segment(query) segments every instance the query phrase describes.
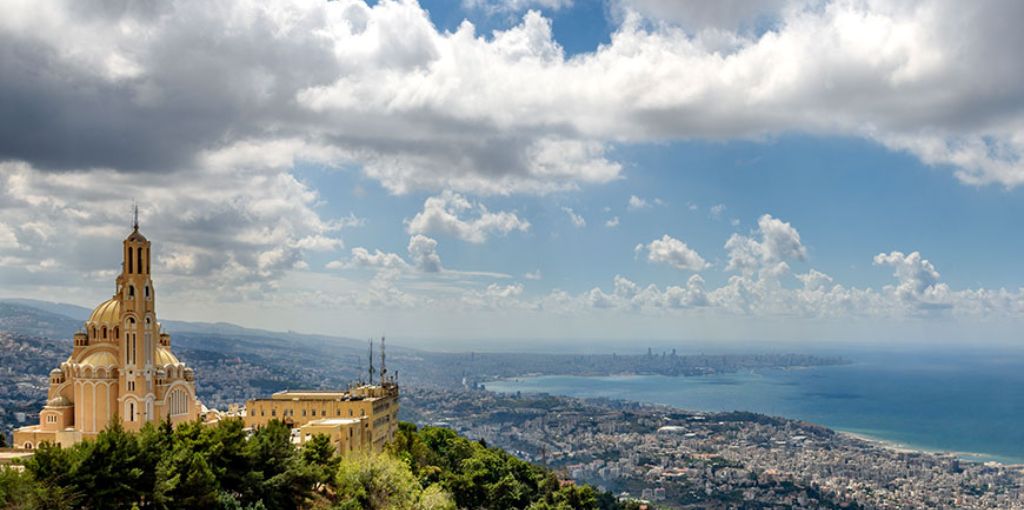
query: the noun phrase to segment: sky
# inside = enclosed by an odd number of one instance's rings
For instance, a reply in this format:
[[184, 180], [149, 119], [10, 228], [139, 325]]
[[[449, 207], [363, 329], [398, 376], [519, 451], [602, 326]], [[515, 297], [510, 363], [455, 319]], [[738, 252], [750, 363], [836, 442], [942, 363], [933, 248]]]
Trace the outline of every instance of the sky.
[[153, 242], [160, 317], [362, 338], [383, 333], [405, 345], [473, 345], [482, 350], [559, 342], [587, 349], [642, 341], [780, 345], [1018, 345], [1024, 312], [1021, 223], [1024, 218], [1024, 115], [1023, 4], [1016, 2], [793, 0], [707, 2], [692, 0], [247, 1], [2, 1], [0, 7], [0, 295], [95, 306], [112, 295], [122, 240], [130, 231], [132, 202], [138, 201], [143, 233]]

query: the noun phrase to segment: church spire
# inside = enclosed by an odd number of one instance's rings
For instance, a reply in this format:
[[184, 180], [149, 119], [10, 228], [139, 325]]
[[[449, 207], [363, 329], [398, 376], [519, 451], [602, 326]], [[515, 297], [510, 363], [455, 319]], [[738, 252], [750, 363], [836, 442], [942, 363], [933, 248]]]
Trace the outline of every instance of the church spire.
[[139, 226], [139, 210], [137, 202], [133, 201], [133, 230], [138, 232]]

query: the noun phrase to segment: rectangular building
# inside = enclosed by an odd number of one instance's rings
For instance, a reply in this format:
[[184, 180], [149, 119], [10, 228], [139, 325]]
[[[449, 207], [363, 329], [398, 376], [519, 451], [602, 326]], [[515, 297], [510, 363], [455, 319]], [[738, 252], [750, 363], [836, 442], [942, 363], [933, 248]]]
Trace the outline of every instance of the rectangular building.
[[[333, 428], [343, 427], [346, 434], [356, 435], [352, 423], [343, 420], [355, 420], [358, 424], [360, 438], [347, 444], [358, 444], [360, 448], [368, 447], [377, 452], [382, 451], [385, 444], [395, 436], [398, 424], [399, 394], [397, 384], [389, 382], [382, 385], [366, 385], [354, 387], [347, 391], [290, 390], [275, 393], [268, 398], [253, 399], [246, 402], [245, 425], [249, 427], [261, 427], [273, 420], [278, 420], [294, 429], [300, 429], [300, 436], [304, 438], [305, 430], [320, 430], [330, 435], [334, 433]], [[330, 433], [321, 427], [333, 427]]]

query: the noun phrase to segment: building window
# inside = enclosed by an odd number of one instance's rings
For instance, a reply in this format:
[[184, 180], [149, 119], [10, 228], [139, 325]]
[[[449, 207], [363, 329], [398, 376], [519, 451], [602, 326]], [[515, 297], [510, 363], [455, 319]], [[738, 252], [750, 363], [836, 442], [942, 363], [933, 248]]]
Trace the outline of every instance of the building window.
[[147, 300], [150, 299], [150, 289], [148, 285], [147, 284], [144, 288], [144, 293], [145, 297]]
[[33, 444], [31, 442], [28, 442], [24, 443], [24, 449], [29, 450], [30, 450], [33, 448]]
[[172, 391], [168, 399], [169, 403], [170, 415], [176, 415], [187, 414], [189, 405], [188, 397], [184, 391], [179, 388]]
[[134, 422], [135, 420], [135, 406], [134, 402], [129, 402], [128, 412], [129, 420], [129, 421]]
[[271, 415], [272, 417], [276, 417], [277, 413], [276, 414], [276, 409], [272, 409], [271, 411]]
[[134, 286], [129, 284], [128, 293], [129, 298], [134, 298], [135, 296]]

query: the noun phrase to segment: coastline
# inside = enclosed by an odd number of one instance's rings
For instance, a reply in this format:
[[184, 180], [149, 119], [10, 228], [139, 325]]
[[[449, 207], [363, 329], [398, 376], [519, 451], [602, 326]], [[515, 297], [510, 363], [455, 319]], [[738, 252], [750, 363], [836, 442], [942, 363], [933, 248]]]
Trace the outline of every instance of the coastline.
[[954, 457], [961, 461], [982, 464], [994, 464], [1008, 468], [1024, 468], [1024, 462], [1015, 462], [1006, 457], [987, 453], [955, 451], [931, 448], [903, 443], [893, 440], [873, 435], [863, 431], [826, 427], [847, 438], [862, 441], [883, 448], [900, 453], [915, 454], [923, 454]]
[[[873, 446], [904, 454], [924, 454], [954, 458], [962, 462], [978, 464], [991, 464], [1014, 469], [1024, 469], [1024, 459], [1007, 455], [930, 447], [886, 437], [875, 432], [862, 429], [839, 427], [826, 424], [818, 420], [810, 420], [796, 416], [790, 416], [785, 413], [776, 413], [737, 408], [737, 410], [809, 423], [828, 428], [844, 438], [862, 441]], [[714, 413], [727, 411], [720, 409], [710, 409], [693, 406], [616, 396], [580, 395], [570, 390], [563, 391], [534, 388], [512, 389], [526, 393], [546, 393], [584, 399], [597, 398], [604, 398], [643, 405], [653, 405], [664, 406], [689, 412], [701, 412]], [[535, 374], [496, 379], [488, 381], [484, 384], [488, 391], [499, 393], [509, 393], [509, 386], [518, 386], [529, 380], [539, 380], [562, 377], [577, 377], [610, 380], [625, 380], [639, 378], [640, 374], [618, 374], [610, 376], [564, 376]], [[493, 388], [494, 383], [506, 387], [498, 391]]]

